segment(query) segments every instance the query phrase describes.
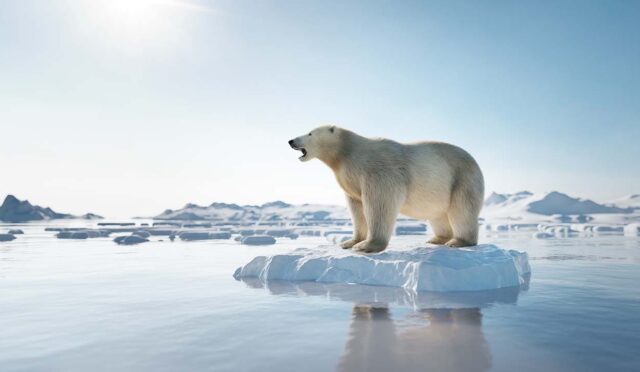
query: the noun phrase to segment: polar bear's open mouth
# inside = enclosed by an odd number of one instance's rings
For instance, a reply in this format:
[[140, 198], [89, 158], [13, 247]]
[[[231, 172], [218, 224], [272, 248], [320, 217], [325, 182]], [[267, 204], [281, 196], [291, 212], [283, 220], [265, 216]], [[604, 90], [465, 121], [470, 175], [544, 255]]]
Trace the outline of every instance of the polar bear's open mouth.
[[299, 147], [292, 142], [291, 141], [290, 146], [295, 150], [297, 150], [302, 152], [302, 156], [299, 157], [300, 160], [304, 159], [306, 157], [307, 153], [306, 149], [302, 147]]
[[307, 152], [305, 148], [298, 148], [296, 149], [302, 152], [302, 156], [299, 157], [300, 160], [301, 158], [301, 160], [305, 158], [307, 154]]

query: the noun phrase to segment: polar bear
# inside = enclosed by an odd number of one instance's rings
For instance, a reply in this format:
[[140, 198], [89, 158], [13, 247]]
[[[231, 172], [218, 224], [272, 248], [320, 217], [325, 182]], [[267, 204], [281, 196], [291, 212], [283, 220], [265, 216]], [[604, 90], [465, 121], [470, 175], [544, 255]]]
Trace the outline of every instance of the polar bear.
[[340, 245], [344, 248], [366, 253], [380, 252], [386, 248], [393, 233], [396, 218], [399, 213], [417, 219], [429, 221], [436, 236], [427, 243], [459, 247], [476, 245], [478, 236], [478, 217], [484, 198], [484, 181], [482, 173], [474, 158], [462, 149], [450, 144], [438, 142], [420, 142], [405, 144], [386, 139], [366, 138], [346, 129], [333, 126], [321, 126], [288, 142], [291, 147], [302, 152], [301, 161], [307, 161], [317, 157], [332, 169], [339, 184], [345, 193], [352, 217], [354, 229], [353, 238]]

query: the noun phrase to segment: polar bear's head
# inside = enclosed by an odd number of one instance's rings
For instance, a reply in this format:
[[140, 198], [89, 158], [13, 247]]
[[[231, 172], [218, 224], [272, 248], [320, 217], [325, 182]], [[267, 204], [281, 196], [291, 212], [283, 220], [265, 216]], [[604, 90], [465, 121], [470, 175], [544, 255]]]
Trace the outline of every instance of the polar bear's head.
[[298, 157], [300, 161], [307, 161], [316, 158], [323, 160], [333, 157], [339, 148], [341, 136], [341, 129], [335, 126], [321, 126], [308, 133], [293, 139], [288, 142], [291, 147], [302, 152], [302, 156]]

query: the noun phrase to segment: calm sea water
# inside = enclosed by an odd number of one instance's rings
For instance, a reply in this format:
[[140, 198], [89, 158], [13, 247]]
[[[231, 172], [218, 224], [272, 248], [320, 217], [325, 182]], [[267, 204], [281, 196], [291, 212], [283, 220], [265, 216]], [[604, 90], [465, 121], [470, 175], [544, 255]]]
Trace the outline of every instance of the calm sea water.
[[[109, 238], [83, 241], [57, 240], [39, 224], [18, 225], [27, 233], [12, 242], [0, 243], [0, 371], [174, 371], [197, 370], [224, 371], [426, 371], [639, 371], [640, 363], [640, 239], [616, 235], [542, 240], [531, 239], [531, 232], [486, 236], [482, 241], [529, 252], [533, 274], [526, 288], [470, 294], [413, 294], [399, 289], [346, 285], [239, 282], [231, 277], [235, 269], [257, 255], [328, 243], [322, 237], [282, 241], [272, 247], [247, 247], [234, 242], [182, 242], [156, 241], [133, 247], [116, 246]], [[417, 244], [425, 238], [416, 236], [397, 238], [392, 244]], [[0, 225], [2, 231], [17, 225]]]

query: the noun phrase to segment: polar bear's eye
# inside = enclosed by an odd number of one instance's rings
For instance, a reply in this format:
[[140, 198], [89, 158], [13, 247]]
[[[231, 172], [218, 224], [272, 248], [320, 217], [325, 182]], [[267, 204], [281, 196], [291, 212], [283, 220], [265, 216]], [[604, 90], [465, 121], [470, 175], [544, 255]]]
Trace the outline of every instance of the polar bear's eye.
[[312, 133], [307, 134], [310, 136], [312, 136]]

